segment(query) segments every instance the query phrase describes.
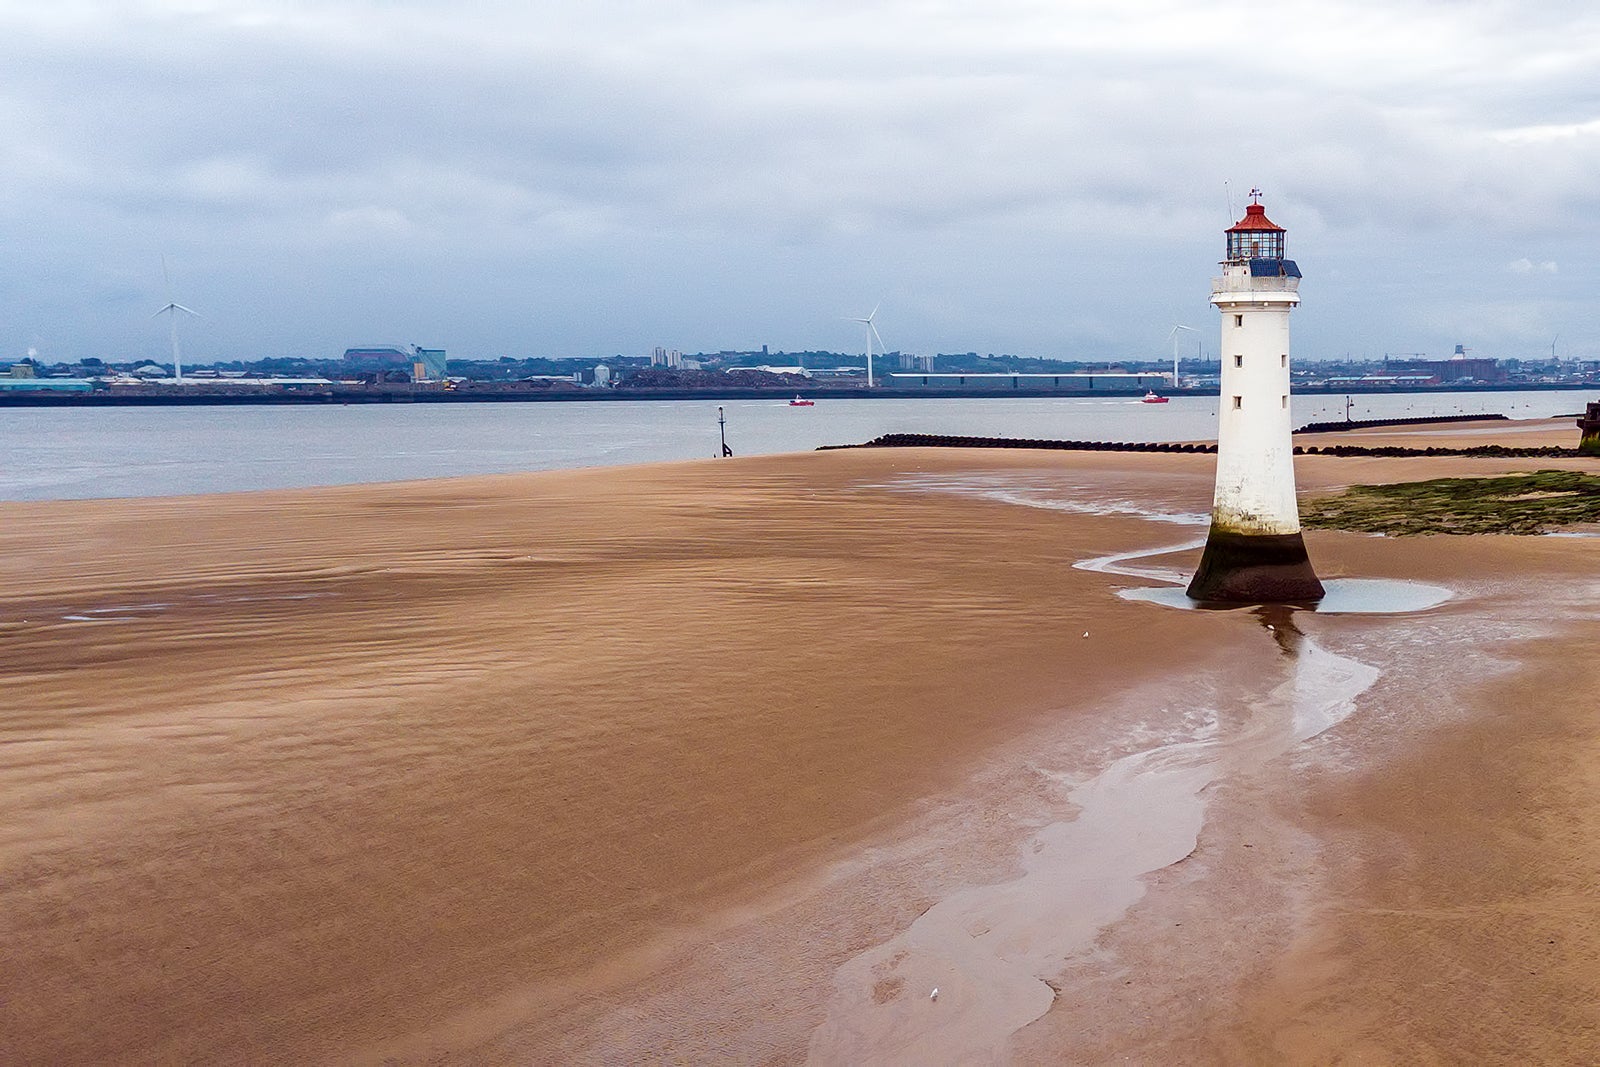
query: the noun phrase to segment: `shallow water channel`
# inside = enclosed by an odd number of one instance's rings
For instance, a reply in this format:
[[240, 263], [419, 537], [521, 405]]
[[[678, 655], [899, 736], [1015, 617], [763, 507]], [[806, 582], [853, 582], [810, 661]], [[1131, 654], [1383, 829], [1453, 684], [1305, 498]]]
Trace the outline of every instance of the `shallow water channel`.
[[[962, 889], [935, 904], [899, 935], [848, 962], [838, 973], [827, 1019], [812, 1038], [811, 1060], [818, 1063], [882, 1062], [956, 1063], [995, 1055], [1009, 1036], [1050, 1010], [1056, 994], [1045, 978], [1060, 971], [1066, 959], [1090, 947], [1101, 930], [1122, 918], [1145, 893], [1144, 876], [1184, 859], [1195, 849], [1205, 818], [1208, 786], [1227, 776], [1256, 769], [1342, 721], [1355, 710], [1355, 700], [1379, 678], [1378, 668], [1327, 650], [1298, 630], [1295, 618], [1307, 607], [1246, 606], [1281, 652], [1279, 676], [1239, 688], [1235, 707], [1221, 709], [1215, 728], [1122, 757], [1069, 793], [1076, 814], [1038, 830], [1023, 848], [1022, 874], [1005, 882]], [[1080, 569], [1165, 584], [1120, 591], [1125, 598], [1185, 609], [1204, 608], [1182, 594], [1189, 575], [1142, 560], [1200, 546], [1199, 539], [1080, 561]], [[1406, 582], [1348, 579], [1332, 581], [1317, 612], [1390, 613], [1424, 611], [1450, 598], [1449, 589]], [[1139, 513], [1135, 506], [1065, 500], [1050, 492], [970, 480], [928, 487], [1058, 510]], [[1205, 517], [1144, 513], [1152, 522], [1201, 524]]]

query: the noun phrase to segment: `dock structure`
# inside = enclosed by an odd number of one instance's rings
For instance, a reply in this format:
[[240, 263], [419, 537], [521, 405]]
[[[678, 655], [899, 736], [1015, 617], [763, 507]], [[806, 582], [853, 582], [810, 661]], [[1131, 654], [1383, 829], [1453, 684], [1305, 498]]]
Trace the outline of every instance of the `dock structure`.
[[1322, 599], [1324, 590], [1311, 565], [1303, 542], [1296, 500], [1290, 406], [1290, 311], [1298, 305], [1301, 273], [1295, 261], [1286, 258], [1285, 231], [1268, 219], [1255, 190], [1245, 216], [1226, 232], [1226, 252], [1220, 277], [1213, 279], [1211, 301], [1221, 313], [1221, 374], [1215, 491], [1208, 540], [1187, 594], [1195, 600], [1239, 603], [1310, 602]]

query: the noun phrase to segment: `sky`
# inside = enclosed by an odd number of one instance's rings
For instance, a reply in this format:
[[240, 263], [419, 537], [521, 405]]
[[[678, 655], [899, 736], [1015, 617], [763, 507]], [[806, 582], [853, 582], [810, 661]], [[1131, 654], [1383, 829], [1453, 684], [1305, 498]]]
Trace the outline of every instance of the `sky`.
[[1293, 325], [1295, 359], [1423, 354], [1600, 359], [1600, 7], [1591, 4], [1329, 0], [1242, 4], [1052, 0], [593, 0], [589, 2], [149, 0], [0, 3], [0, 359], [164, 358], [168, 327], [152, 314], [171, 298], [202, 313], [182, 323], [185, 362], [336, 354], [351, 346], [407, 341], [466, 358], [644, 355], [657, 345], [683, 350], [865, 350], [857, 318], [872, 311], [891, 351], [1001, 353], [1084, 360], [1170, 357], [1176, 323], [1184, 354], [1216, 354], [1217, 313], [1206, 303], [1226, 229], [1258, 186], [1305, 277]]

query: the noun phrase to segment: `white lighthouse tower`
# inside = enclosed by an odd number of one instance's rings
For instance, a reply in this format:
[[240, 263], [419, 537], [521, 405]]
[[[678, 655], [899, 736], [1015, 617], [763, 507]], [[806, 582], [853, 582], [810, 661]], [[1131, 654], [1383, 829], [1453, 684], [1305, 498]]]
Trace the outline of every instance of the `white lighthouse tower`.
[[1310, 564], [1303, 542], [1296, 501], [1290, 416], [1289, 315], [1299, 301], [1300, 270], [1285, 254], [1285, 231], [1267, 218], [1257, 189], [1244, 217], [1229, 230], [1221, 277], [1214, 279], [1211, 301], [1221, 311], [1221, 382], [1215, 493], [1208, 541], [1187, 595], [1197, 600], [1247, 603], [1315, 601], [1325, 593]]

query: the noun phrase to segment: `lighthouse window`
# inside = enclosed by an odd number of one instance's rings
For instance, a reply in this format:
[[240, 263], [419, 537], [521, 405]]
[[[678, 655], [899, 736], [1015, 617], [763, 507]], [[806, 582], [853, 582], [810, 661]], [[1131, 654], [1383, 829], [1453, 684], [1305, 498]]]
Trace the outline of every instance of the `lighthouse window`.
[[1285, 256], [1284, 237], [1283, 231], [1240, 231], [1234, 230], [1227, 233], [1227, 254], [1230, 259], [1243, 259], [1260, 258], [1281, 259]]
[[1281, 407], [1287, 410], [1288, 404], [1288, 398], [1287, 394], [1281, 395]]
[[1234, 314], [1234, 327], [1243, 327], [1243, 314]]
[[1280, 363], [1281, 367], [1286, 368], [1287, 366], [1287, 354], [1280, 355]]
[[1242, 396], [1232, 396], [1232, 407], [1236, 410], [1242, 409]]
[[1242, 354], [1235, 354], [1233, 358], [1235, 367], [1238, 368], [1242, 367], [1243, 358]]

